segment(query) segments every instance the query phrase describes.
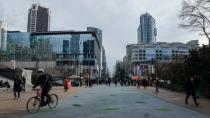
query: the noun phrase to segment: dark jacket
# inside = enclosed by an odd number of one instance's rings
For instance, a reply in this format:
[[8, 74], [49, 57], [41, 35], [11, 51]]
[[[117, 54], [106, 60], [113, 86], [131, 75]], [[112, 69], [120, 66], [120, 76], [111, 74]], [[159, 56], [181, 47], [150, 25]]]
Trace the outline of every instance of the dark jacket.
[[192, 94], [196, 92], [195, 86], [193, 81], [188, 80], [186, 83], [185, 88], [186, 86], [186, 91], [188, 94]]
[[38, 79], [36, 83], [33, 87], [34, 88], [39, 85], [40, 85], [42, 89], [50, 89], [52, 87], [52, 83], [53, 81], [51, 75], [46, 74], [42, 74], [44, 75], [41, 75]]
[[13, 90], [19, 92], [21, 92], [22, 88], [21, 87], [21, 81], [19, 77], [15, 77], [14, 82]]

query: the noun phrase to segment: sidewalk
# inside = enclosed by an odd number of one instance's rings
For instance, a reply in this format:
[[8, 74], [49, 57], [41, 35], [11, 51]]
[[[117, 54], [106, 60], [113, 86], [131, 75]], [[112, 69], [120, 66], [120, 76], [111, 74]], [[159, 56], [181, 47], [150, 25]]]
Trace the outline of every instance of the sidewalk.
[[[13, 100], [14, 97], [13, 92], [12, 90], [8, 91], [0, 91], [0, 118], [21, 118], [22, 115], [26, 113], [27, 113], [26, 106], [27, 100], [31, 97], [35, 95], [36, 95], [36, 93], [32, 91], [21, 92], [20, 97], [22, 97], [18, 100]], [[53, 90], [52, 88], [51, 93], [54, 93], [58, 95], [59, 99], [59, 101], [64, 99], [69, 96], [75, 93], [77, 93], [84, 89], [85, 88], [80, 87], [77, 88], [71, 87], [68, 92], [64, 92], [64, 91], [63, 87], [53, 87]]]
[[153, 96], [157, 97], [161, 99], [163, 99], [171, 103], [173, 103], [186, 108], [199, 112], [203, 113], [210, 116], [210, 109], [209, 111], [210, 105], [210, 99], [209, 99], [202, 97], [198, 99], [199, 104], [200, 103], [198, 107], [195, 106], [193, 101], [191, 96], [188, 101], [189, 101], [187, 106], [185, 103], [185, 97], [186, 97], [185, 93], [181, 93], [168, 90], [164, 89], [159, 89], [159, 92], [157, 93], [156, 94], [155, 89], [154, 87], [150, 87], [146, 89], [142, 88], [139, 89]]

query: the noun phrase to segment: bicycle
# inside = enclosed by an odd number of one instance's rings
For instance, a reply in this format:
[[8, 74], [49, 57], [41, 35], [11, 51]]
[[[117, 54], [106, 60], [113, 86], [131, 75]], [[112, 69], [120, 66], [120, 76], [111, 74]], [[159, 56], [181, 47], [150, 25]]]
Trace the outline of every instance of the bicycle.
[[[28, 99], [26, 106], [28, 112], [31, 113], [35, 113], [39, 112], [40, 108], [42, 107], [41, 104], [41, 94], [40, 89], [35, 89], [36, 92], [36, 96], [34, 96]], [[51, 109], [53, 109], [57, 106], [58, 102], [58, 96], [55, 94], [50, 94], [50, 99], [51, 97], [50, 101], [46, 100], [45, 102], [47, 102], [48, 107]]]

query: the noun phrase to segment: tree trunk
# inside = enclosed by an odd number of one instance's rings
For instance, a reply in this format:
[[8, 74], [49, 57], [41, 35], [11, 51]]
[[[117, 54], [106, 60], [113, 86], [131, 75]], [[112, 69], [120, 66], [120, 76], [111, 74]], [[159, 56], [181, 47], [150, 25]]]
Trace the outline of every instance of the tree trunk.
[[208, 45], [210, 48], [210, 38], [207, 32], [206, 33], [206, 29], [203, 27], [204, 34], [205, 34], [208, 39], [209, 43], [208, 41], [209, 44]]

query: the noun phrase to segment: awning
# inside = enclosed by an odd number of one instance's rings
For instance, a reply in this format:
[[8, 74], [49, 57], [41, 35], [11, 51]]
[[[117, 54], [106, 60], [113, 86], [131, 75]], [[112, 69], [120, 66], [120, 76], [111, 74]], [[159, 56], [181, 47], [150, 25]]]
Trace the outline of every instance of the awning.
[[143, 78], [139, 76], [134, 76], [133, 75], [132, 80], [142, 80]]
[[73, 76], [69, 76], [68, 79], [80, 79], [80, 76], [78, 75], [71, 75]]

